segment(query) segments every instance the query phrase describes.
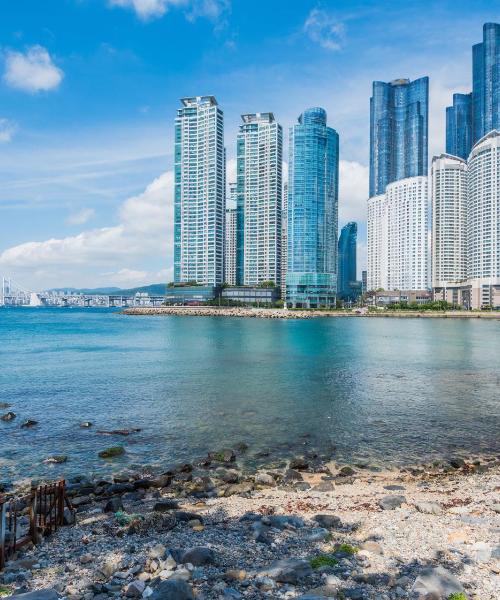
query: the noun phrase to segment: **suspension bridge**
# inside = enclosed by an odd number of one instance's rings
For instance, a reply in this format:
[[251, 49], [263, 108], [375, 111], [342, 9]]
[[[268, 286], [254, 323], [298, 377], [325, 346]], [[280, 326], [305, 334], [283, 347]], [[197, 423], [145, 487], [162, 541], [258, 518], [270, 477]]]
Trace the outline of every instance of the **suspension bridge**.
[[36, 291], [30, 290], [19, 284], [9, 277], [2, 276], [2, 285], [0, 291], [0, 307], [99, 307], [110, 307], [161, 306], [165, 301], [165, 296], [155, 296], [139, 292], [133, 295], [121, 294], [114, 294], [84, 293], [72, 291], [58, 291], [54, 290], [42, 291]]

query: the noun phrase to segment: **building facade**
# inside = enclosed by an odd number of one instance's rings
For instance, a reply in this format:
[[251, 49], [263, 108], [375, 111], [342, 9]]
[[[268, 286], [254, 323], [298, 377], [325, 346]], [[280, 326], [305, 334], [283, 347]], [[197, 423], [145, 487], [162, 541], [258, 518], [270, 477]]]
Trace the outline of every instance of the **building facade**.
[[175, 124], [175, 149], [174, 153], [175, 171], [174, 214], [174, 279], [176, 283], [194, 282], [206, 285], [220, 285], [224, 278], [224, 232], [225, 210], [225, 158], [223, 120], [223, 114], [214, 96], [182, 98], [182, 107], [178, 109]]
[[475, 45], [472, 50], [473, 68], [472, 96], [473, 102], [472, 114], [473, 122], [473, 144], [491, 131], [500, 128], [500, 24], [492, 23], [486, 23], [483, 27], [483, 42]]
[[281, 246], [282, 162], [282, 127], [276, 122], [273, 113], [242, 114], [242, 121], [237, 138], [237, 202], [238, 218], [237, 239], [237, 284], [253, 286], [271, 280], [277, 286], [281, 286]]
[[312, 108], [305, 111], [298, 119], [298, 123], [290, 128], [288, 197], [288, 263], [286, 279], [286, 300], [289, 305], [299, 307], [315, 307], [336, 305], [337, 273], [338, 184], [339, 152], [339, 136], [333, 128], [328, 127], [326, 111], [321, 108]]
[[395, 181], [411, 177], [427, 175], [428, 149], [428, 113], [429, 81], [427, 76], [411, 82], [407, 79], [398, 79], [388, 83], [377, 81], [373, 82], [373, 94], [370, 101], [370, 197], [385, 193], [386, 186]]
[[472, 149], [468, 163], [468, 283], [470, 287], [472, 308], [491, 307], [500, 308], [500, 131], [495, 130], [483, 137]]
[[343, 300], [355, 300], [359, 292], [357, 283], [357, 223], [353, 222], [349, 222], [342, 228], [338, 244], [338, 270], [337, 289], [338, 297]]
[[281, 296], [282, 300], [286, 300], [286, 278], [288, 254], [287, 230], [288, 224], [288, 183], [284, 182], [283, 186], [282, 209], [282, 229], [281, 252]]
[[368, 221], [367, 228], [368, 250], [368, 274], [367, 281], [368, 291], [380, 289], [389, 291], [396, 290], [423, 290], [430, 289], [430, 233], [431, 217], [427, 177], [422, 176], [409, 178], [394, 182], [388, 185], [384, 194], [370, 198], [368, 202]]
[[236, 285], [236, 261], [237, 217], [237, 212], [236, 208], [226, 208], [225, 237], [225, 260], [224, 267], [225, 271], [224, 282], [229, 285], [233, 286]]
[[467, 162], [455, 156], [443, 154], [433, 158], [431, 170], [432, 224], [432, 285], [436, 300], [446, 300], [453, 304], [467, 304], [467, 299], [461, 291], [467, 279], [467, 262], [468, 258], [467, 247]]
[[471, 150], [473, 141], [472, 120], [472, 94], [461, 94], [457, 93], [453, 95], [453, 105], [446, 108], [446, 153], [466, 160]]

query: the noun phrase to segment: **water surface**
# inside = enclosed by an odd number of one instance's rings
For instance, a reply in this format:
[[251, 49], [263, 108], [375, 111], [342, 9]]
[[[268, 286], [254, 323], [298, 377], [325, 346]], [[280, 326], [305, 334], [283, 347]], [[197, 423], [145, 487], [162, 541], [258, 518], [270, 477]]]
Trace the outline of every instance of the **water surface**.
[[[0, 309], [0, 402], [9, 402], [19, 417], [11, 423], [0, 422], [0, 479], [113, 470], [135, 464], [166, 465], [243, 441], [250, 445], [246, 460], [252, 461], [257, 452], [270, 448], [274, 457], [314, 448], [348, 462], [406, 463], [459, 453], [466, 454], [500, 450], [500, 321], [413, 319], [355, 319], [270, 320], [211, 317], [130, 317], [105, 309]], [[127, 449], [124, 457], [112, 463], [97, 458], [98, 451], [119, 442]], [[99, 436], [97, 429], [120, 429], [139, 427], [142, 431], [124, 438]], [[68, 463], [49, 467], [42, 461], [55, 453], [68, 455]], [[36, 429], [20, 429], [21, 423], [28, 418], [40, 421]], [[89, 420], [95, 424], [90, 430], [80, 429], [79, 422]]]

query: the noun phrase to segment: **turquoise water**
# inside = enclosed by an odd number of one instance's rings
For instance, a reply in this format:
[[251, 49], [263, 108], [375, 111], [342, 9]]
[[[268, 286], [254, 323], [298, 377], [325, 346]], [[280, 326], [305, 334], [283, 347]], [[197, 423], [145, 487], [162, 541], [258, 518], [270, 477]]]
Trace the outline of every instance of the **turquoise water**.
[[[0, 422], [0, 479], [114, 470], [134, 464], [167, 465], [180, 459], [191, 459], [243, 441], [249, 445], [246, 460], [253, 462], [257, 452], [270, 449], [272, 458], [314, 449], [347, 462], [405, 463], [443, 456], [500, 450], [500, 321], [462, 320], [321, 319], [298, 321], [193, 317], [133, 317], [102, 309], [0, 309], [0, 402], [10, 402], [18, 417], [10, 423]], [[125, 445], [126, 455], [111, 464], [96, 457], [99, 450], [118, 443]], [[96, 430], [134, 428], [143, 429], [125, 438], [102, 436]], [[42, 460], [54, 454], [68, 455], [65, 465], [45, 465]], [[19, 427], [27, 418], [39, 421], [39, 426], [29, 430]], [[86, 419], [95, 423], [91, 429], [81, 429], [78, 424]]]

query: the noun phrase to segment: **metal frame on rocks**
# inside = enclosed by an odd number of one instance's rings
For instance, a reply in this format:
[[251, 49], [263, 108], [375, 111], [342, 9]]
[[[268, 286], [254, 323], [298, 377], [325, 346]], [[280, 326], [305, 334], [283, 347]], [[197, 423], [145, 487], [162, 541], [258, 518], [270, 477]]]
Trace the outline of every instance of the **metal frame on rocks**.
[[[8, 499], [0, 494], [0, 570], [3, 569], [8, 559], [14, 555], [19, 548], [31, 542], [35, 544], [40, 541], [42, 537], [51, 534], [64, 524], [64, 511], [66, 506], [73, 515], [74, 510], [67, 496], [65, 480], [61, 480], [56, 482], [32, 487], [30, 493], [23, 496]], [[21, 531], [19, 520], [23, 516], [29, 516], [29, 528]]]

